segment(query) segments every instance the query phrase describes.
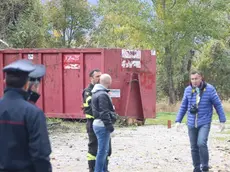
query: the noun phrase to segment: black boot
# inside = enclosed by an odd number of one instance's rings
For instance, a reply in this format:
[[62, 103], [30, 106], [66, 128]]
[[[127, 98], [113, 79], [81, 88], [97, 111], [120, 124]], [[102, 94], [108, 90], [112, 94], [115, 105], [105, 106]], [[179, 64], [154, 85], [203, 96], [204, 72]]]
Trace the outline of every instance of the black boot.
[[199, 169], [201, 168], [196, 168], [192, 171], [195, 172], [203, 172]]
[[91, 160], [89, 161], [88, 162], [89, 168], [89, 172], [94, 172], [95, 164], [95, 160]]
[[208, 172], [209, 171], [209, 167], [202, 167], [202, 172]]
[[109, 160], [107, 158], [106, 162], [106, 166], [105, 167], [106, 171], [104, 172], [109, 172], [108, 167]]

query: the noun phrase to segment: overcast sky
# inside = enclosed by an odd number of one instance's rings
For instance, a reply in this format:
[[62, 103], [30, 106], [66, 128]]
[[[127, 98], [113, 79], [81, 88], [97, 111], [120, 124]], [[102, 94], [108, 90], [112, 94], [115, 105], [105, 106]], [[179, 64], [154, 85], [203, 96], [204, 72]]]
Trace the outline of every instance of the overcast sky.
[[97, 3], [97, 0], [88, 0], [90, 3], [95, 4]]

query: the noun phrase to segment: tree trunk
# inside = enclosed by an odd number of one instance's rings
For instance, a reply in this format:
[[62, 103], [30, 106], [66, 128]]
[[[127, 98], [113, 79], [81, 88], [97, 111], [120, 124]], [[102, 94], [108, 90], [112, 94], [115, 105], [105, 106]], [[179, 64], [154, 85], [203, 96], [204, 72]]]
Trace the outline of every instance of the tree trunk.
[[189, 81], [189, 74], [191, 70], [193, 57], [194, 57], [194, 52], [193, 50], [189, 50], [191, 51], [186, 55], [184, 56], [182, 60], [181, 69], [180, 71], [183, 76], [183, 77], [180, 83], [177, 83], [178, 87], [177, 88], [177, 94], [176, 96], [180, 99], [182, 99], [185, 87], [188, 85]]
[[66, 47], [66, 29], [62, 29], [64, 30], [61, 32], [63, 32], [62, 41], [62, 47]]
[[168, 90], [169, 96], [169, 104], [171, 105], [176, 103], [176, 97], [174, 84], [173, 75], [172, 57], [171, 53], [170, 55], [170, 50], [168, 46], [165, 49], [165, 56], [166, 54], [165, 58], [166, 56], [165, 62], [167, 77], [169, 92]]

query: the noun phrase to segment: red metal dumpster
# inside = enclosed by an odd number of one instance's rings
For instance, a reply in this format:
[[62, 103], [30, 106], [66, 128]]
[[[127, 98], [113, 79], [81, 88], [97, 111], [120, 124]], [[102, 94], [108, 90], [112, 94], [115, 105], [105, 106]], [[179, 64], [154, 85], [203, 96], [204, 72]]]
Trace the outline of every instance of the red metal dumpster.
[[91, 70], [96, 68], [100, 69], [103, 73], [107, 73], [111, 75], [113, 82], [110, 93], [117, 112], [122, 116], [132, 117], [137, 119], [154, 118], [156, 114], [156, 60], [155, 51], [145, 50], [141, 51], [137, 50], [111, 49], [8, 49], [4, 50], [0, 50], [0, 96], [2, 96], [4, 88], [4, 75], [2, 71], [2, 67], [18, 59], [28, 59], [37, 64], [44, 64], [48, 70], [42, 83], [41, 92], [41, 97], [37, 105], [46, 112], [47, 117], [64, 118], [71, 118], [80, 119], [85, 117], [81, 110], [82, 100], [82, 92], [89, 82], [89, 77], [88, 75]]

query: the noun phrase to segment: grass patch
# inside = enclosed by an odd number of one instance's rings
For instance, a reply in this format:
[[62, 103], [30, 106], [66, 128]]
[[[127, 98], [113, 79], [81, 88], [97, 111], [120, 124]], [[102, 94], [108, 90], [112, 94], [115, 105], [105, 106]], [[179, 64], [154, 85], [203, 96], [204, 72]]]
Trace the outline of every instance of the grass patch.
[[225, 134], [229, 134], [230, 136], [230, 130], [228, 129], [226, 129], [221, 133]]
[[63, 126], [72, 130], [77, 131], [81, 133], [85, 133], [86, 131], [86, 124], [84, 123], [78, 122], [68, 121], [64, 121], [62, 125]]
[[221, 141], [226, 141], [230, 140], [230, 137], [215, 137], [216, 140]]
[[48, 124], [51, 123], [56, 123], [63, 122], [63, 120], [59, 118], [47, 118], [47, 122]]
[[[155, 119], [146, 119], [145, 124], [148, 125], [167, 125], [169, 119], [170, 120], [171, 120], [172, 125], [175, 121], [176, 117], [176, 113], [174, 112], [160, 112], [158, 113], [157, 114]], [[187, 119], [187, 117], [185, 116], [182, 122], [185, 123]]]
[[[149, 118], [151, 119], [146, 119], [145, 124], [146, 125], [166, 125], [168, 124], [168, 120], [172, 120], [171, 121], [172, 126], [175, 122], [176, 117], [177, 113], [175, 112], [158, 112], [155, 119]], [[70, 129], [77, 129], [82, 132], [86, 132], [85, 122], [81, 122], [73, 120], [73, 121], [64, 120], [59, 118], [47, 118], [47, 122], [48, 124], [57, 123], [61, 123], [61, 126], [63, 126]], [[230, 113], [226, 113], [226, 117], [228, 121], [227, 120], [227, 124], [230, 124]], [[218, 116], [215, 112], [213, 116], [213, 121], [219, 121], [218, 118]], [[187, 115], [185, 115], [183, 119], [182, 123], [186, 123], [187, 119]], [[230, 132], [229, 130], [225, 131], [228, 132], [225, 134], [230, 134]], [[122, 127], [117, 124], [116, 123], [116, 127]], [[135, 128], [134, 126], [133, 128]]]
[[[177, 113], [175, 112], [161, 112], [157, 113], [157, 114], [155, 119], [146, 119], [145, 124], [148, 125], [167, 125], [169, 119], [170, 121], [171, 119], [171, 123], [174, 124], [175, 122], [176, 117]], [[219, 119], [217, 114], [215, 112], [213, 115], [213, 121], [218, 121]], [[227, 120], [227, 124], [230, 124], [230, 113], [227, 113], [226, 116]], [[187, 119], [187, 115], [185, 115], [183, 119], [182, 123], [186, 123]]]
[[86, 123], [81, 120], [80, 121], [74, 120], [70, 120], [66, 119], [68, 120], [57, 118], [47, 118], [47, 122], [48, 128], [50, 131], [67, 132], [72, 131], [80, 133], [85, 133], [86, 131]]
[[[227, 118], [226, 124], [230, 124], [230, 113], [226, 113], [225, 116], [226, 114], [226, 120]], [[219, 118], [217, 114], [215, 112], [213, 115], [213, 120], [215, 120], [219, 122]]]

